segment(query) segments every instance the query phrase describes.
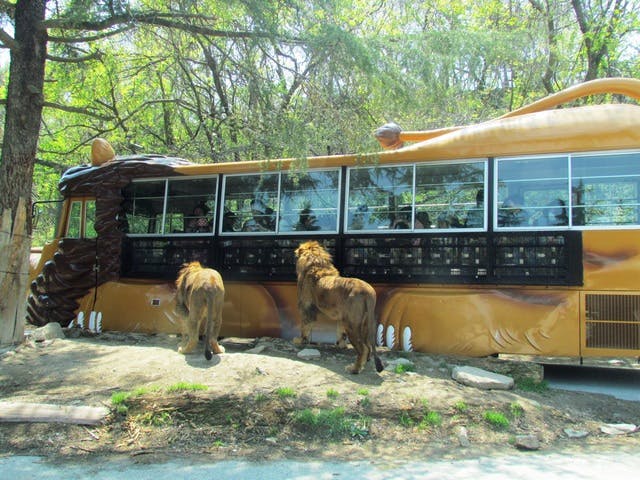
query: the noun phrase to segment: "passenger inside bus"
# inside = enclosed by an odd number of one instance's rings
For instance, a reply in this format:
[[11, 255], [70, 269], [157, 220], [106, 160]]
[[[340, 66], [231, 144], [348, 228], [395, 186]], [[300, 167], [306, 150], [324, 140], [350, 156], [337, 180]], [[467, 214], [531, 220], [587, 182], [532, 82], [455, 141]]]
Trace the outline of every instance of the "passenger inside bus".
[[402, 206], [399, 210], [398, 214], [393, 221], [391, 225], [391, 229], [407, 229], [411, 228], [411, 224], [410, 220], [411, 210], [412, 210], [411, 206]]
[[320, 229], [320, 225], [317, 225], [317, 220], [316, 216], [312, 214], [311, 208], [305, 206], [300, 212], [298, 221], [294, 227], [294, 230], [299, 231], [315, 231]]
[[237, 215], [232, 211], [227, 208], [224, 214], [223, 219], [222, 232], [233, 232], [237, 231]]
[[558, 198], [550, 202], [544, 209], [541, 216], [537, 221], [536, 224], [542, 226], [564, 226], [568, 225], [568, 218], [566, 210], [566, 205], [563, 200]]
[[480, 228], [484, 226], [484, 189], [479, 189], [476, 195], [476, 206], [468, 211], [465, 222], [465, 226], [469, 228]]
[[261, 232], [274, 231], [275, 227], [273, 219], [273, 215], [274, 211], [270, 207], [266, 206], [261, 202], [254, 199], [251, 203], [251, 213], [252, 217], [246, 221], [243, 226], [242, 231], [247, 232]]
[[522, 207], [523, 203], [521, 195], [515, 195], [505, 199], [498, 213], [498, 225], [501, 227], [515, 226], [516, 227], [528, 225], [528, 218]]
[[209, 210], [209, 208], [202, 202], [195, 206], [192, 213], [189, 218], [188, 223], [187, 221], [186, 231], [190, 233], [206, 233], [211, 231], [211, 226], [207, 216], [206, 216]]

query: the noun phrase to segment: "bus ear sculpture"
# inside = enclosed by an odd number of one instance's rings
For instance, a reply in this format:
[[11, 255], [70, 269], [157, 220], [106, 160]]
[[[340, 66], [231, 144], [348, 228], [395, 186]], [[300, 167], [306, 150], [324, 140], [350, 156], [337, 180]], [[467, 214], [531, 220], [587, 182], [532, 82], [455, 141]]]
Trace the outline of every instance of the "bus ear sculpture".
[[354, 374], [360, 373], [372, 355], [378, 372], [383, 371], [383, 365], [376, 351], [376, 322], [375, 315], [376, 293], [372, 286], [360, 279], [341, 277], [332, 262], [330, 255], [318, 241], [309, 241], [301, 244], [295, 251], [297, 279], [298, 302], [301, 318], [301, 342], [308, 341], [313, 323], [318, 312], [338, 321], [338, 339], [341, 339], [343, 328], [358, 355], [356, 361], [347, 367], [347, 371]]
[[204, 320], [205, 328], [205, 346], [204, 353], [207, 360], [211, 360], [213, 353], [218, 354], [224, 353], [225, 349], [217, 341], [222, 322], [222, 313], [225, 291], [221, 275], [215, 270], [208, 268], [203, 268], [199, 262], [192, 262], [183, 265], [176, 281], [176, 310], [183, 318], [183, 339], [178, 351], [183, 354], [192, 353], [198, 343], [200, 328]]
[[102, 138], [97, 138], [93, 140], [91, 148], [91, 162], [93, 166], [100, 166], [106, 163], [115, 159], [115, 152], [114, 150], [108, 141]]

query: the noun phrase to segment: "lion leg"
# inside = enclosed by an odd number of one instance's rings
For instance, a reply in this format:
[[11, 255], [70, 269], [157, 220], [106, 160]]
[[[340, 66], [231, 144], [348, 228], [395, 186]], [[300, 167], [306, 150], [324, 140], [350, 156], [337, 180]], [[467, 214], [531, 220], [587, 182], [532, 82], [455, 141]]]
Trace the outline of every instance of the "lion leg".
[[306, 344], [310, 343], [310, 341], [313, 324], [315, 322], [317, 310], [312, 304], [307, 307], [300, 306], [301, 316], [301, 336], [293, 339], [294, 344], [298, 345], [302, 344]]
[[186, 320], [186, 324], [184, 330], [184, 338], [182, 343], [178, 350], [182, 354], [187, 354], [191, 353], [196, 349], [198, 342], [198, 338], [199, 322], [198, 318], [199, 312], [194, 312], [193, 309], [189, 309], [189, 314]]
[[345, 329], [340, 319], [338, 319], [337, 324], [337, 329], [336, 333], [337, 337], [336, 345], [340, 348], [346, 348], [347, 346], [346, 342], [347, 338], [347, 334]]
[[217, 354], [221, 354], [225, 352], [225, 348], [219, 344], [217, 340], [218, 338], [222, 323], [222, 304], [215, 306], [214, 318], [210, 320], [208, 325], [209, 331], [209, 342], [212, 349], [213, 353]]
[[369, 353], [369, 349], [366, 342], [362, 341], [361, 337], [358, 332], [349, 331], [348, 334], [349, 339], [356, 353], [356, 361], [352, 364], [347, 366], [346, 369], [349, 372], [353, 374], [357, 374], [362, 371], [367, 360]]

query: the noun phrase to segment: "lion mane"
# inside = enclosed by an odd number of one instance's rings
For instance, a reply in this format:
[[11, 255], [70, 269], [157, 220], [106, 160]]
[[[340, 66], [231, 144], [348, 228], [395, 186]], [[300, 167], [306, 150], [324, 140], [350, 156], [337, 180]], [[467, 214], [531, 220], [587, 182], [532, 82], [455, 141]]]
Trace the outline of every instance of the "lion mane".
[[225, 291], [221, 275], [216, 270], [205, 268], [198, 262], [191, 262], [183, 265], [178, 275], [176, 282], [177, 291], [175, 299], [177, 312], [183, 317], [183, 339], [178, 351], [183, 354], [191, 353], [197, 345], [200, 331], [203, 321], [205, 322], [205, 356], [208, 361], [212, 358], [213, 353], [220, 354], [224, 352], [224, 348], [217, 341], [222, 321], [222, 312]]
[[376, 325], [375, 313], [376, 293], [372, 286], [366, 282], [357, 278], [341, 277], [338, 271], [333, 264], [331, 256], [318, 241], [308, 241], [303, 243], [295, 250], [296, 262], [298, 305], [301, 317], [301, 341], [308, 343], [313, 322], [316, 320], [317, 314], [321, 313], [338, 322], [338, 339], [342, 336], [341, 332], [345, 333], [357, 354], [357, 358], [354, 364], [348, 366], [347, 370], [355, 374], [361, 371], [372, 354], [377, 372], [382, 371], [383, 365], [377, 354], [375, 345]]

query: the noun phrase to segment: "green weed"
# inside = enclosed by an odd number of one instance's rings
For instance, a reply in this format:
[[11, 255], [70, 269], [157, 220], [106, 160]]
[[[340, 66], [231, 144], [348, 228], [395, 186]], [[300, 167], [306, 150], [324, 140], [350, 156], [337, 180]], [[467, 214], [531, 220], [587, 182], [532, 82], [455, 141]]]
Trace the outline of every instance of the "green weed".
[[529, 392], [544, 393], [548, 391], [549, 387], [547, 382], [543, 380], [539, 381], [529, 377], [524, 377], [516, 380], [516, 387], [521, 390]]
[[195, 383], [179, 382], [170, 386], [166, 390], [168, 393], [184, 391], [192, 391], [207, 390], [208, 386], [201, 384]]
[[294, 421], [298, 424], [305, 427], [305, 429], [319, 435], [326, 436], [332, 439], [337, 439], [347, 437], [365, 438], [369, 433], [369, 429], [371, 424], [371, 418], [364, 416], [350, 416], [346, 414], [345, 409], [341, 407], [331, 409], [325, 409], [317, 411], [309, 409], [305, 409], [299, 412], [294, 415]]
[[493, 411], [486, 411], [484, 414], [484, 419], [493, 427], [497, 429], [504, 429], [508, 428], [510, 423], [507, 417], [503, 414], [499, 412]]
[[297, 395], [293, 389], [289, 387], [281, 387], [276, 390], [276, 394], [282, 399], [287, 398], [295, 398]]
[[328, 398], [334, 399], [338, 397], [339, 396], [339, 392], [336, 390], [332, 388], [331, 388], [327, 390], [326, 394]]

